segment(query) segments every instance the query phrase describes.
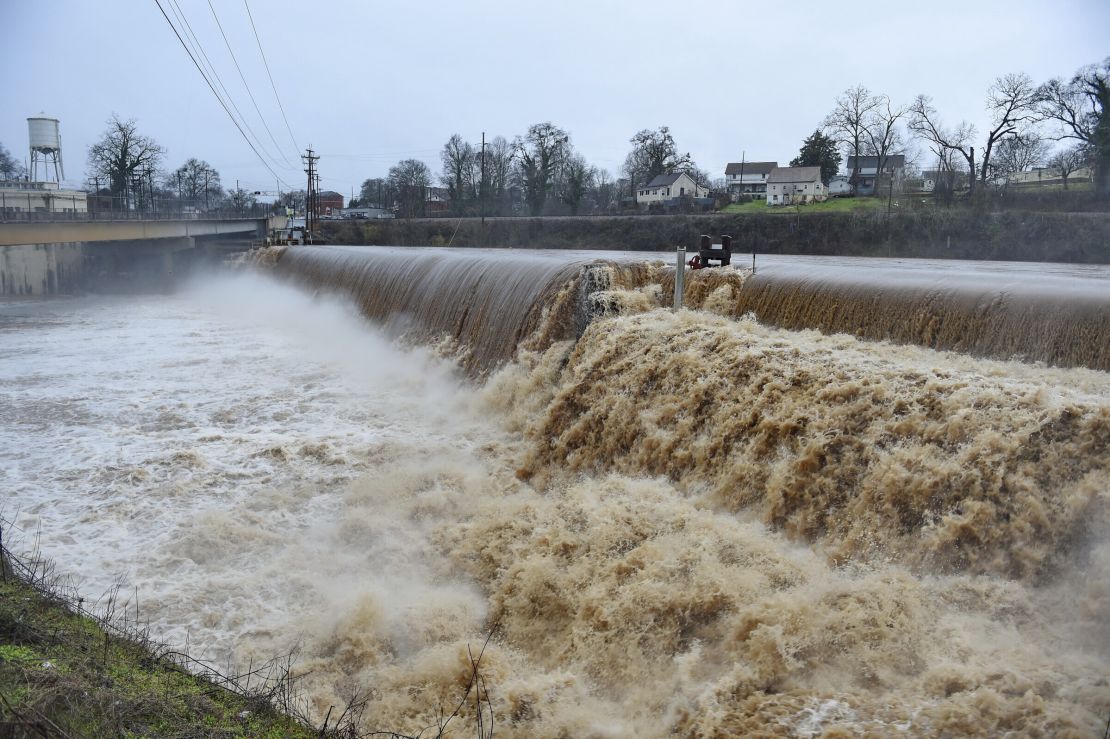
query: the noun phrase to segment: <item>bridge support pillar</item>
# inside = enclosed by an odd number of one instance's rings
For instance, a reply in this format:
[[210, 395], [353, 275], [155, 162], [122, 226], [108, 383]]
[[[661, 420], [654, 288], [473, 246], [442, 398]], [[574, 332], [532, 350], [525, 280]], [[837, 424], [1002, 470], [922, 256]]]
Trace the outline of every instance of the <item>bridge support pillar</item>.
[[[181, 238], [164, 239], [153, 242], [160, 251], [160, 275], [167, 289], [172, 287], [182, 266], [187, 273], [187, 265], [192, 261], [193, 253], [196, 248], [196, 239], [192, 237], [179, 237]], [[181, 253], [188, 252], [188, 255]]]
[[0, 246], [0, 296], [39, 296], [74, 292], [79, 290], [84, 272], [84, 248], [82, 243], [47, 243], [43, 244], [8, 245]]

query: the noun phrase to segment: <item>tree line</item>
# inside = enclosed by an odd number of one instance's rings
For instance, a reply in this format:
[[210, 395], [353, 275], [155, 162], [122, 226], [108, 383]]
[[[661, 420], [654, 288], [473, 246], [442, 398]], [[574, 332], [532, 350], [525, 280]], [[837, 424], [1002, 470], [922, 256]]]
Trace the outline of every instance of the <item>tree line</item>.
[[[989, 115], [988, 127], [982, 131], [966, 119], [946, 123], [931, 97], [922, 93], [905, 103], [896, 103], [886, 94], [872, 92], [862, 84], [849, 88], [835, 100], [834, 107], [811, 136], [807, 138], [794, 165], [821, 166], [825, 183], [838, 170], [842, 150], [846, 157], [875, 157], [880, 170], [893, 155], [906, 153], [914, 141], [926, 146], [930, 164], [938, 173], [938, 187], [964, 186], [972, 193], [990, 183], [1003, 183], [1013, 174], [1044, 165], [1059, 172], [1066, 189], [1068, 178], [1081, 167], [1091, 167], [1095, 173], [1095, 192], [1104, 198], [1110, 195], [1110, 56], [1102, 62], [1083, 67], [1069, 78], [1057, 77], [1038, 85], [1025, 73], [1011, 73], [996, 78], [985, 92], [985, 108]], [[848, 171], [849, 181], [855, 190], [859, 173]]]
[[[1043, 165], [1058, 171], [1064, 182], [1082, 166], [1095, 169], [1096, 193], [1110, 198], [1110, 121], [1104, 113], [1110, 105], [1110, 56], [1100, 64], [1084, 66], [1069, 78], [1055, 78], [1039, 85], [1023, 72], [999, 76], [986, 91], [985, 106], [990, 116], [989, 128], [983, 132], [965, 119], [950, 125], [943, 122], [930, 96], [921, 94], [905, 104], [858, 84], [837, 97], [832, 110], [805, 141], [791, 166], [820, 166], [826, 185], [848, 158], [875, 157], [880, 171], [894, 155], [906, 155], [910, 167], [936, 169], [938, 188], [963, 186], [972, 191], [989, 183], [1005, 182], [1010, 175]], [[438, 172], [417, 159], [405, 159], [390, 169], [387, 177], [366, 179], [356, 202], [364, 206], [395, 207], [402, 217], [426, 215], [428, 188], [441, 187], [449, 210], [456, 215], [508, 215], [520, 212], [536, 215], [578, 214], [583, 211], [609, 213], [635, 201], [636, 190], [661, 174], [685, 170], [699, 183], [723, 190], [725, 182], [699, 169], [690, 154], [679, 149], [667, 125], [639, 131], [629, 139], [630, 149], [616, 179], [605, 169], [591, 166], [573, 146], [569, 133], [549, 121], [531, 126], [526, 134], [511, 140], [497, 135], [484, 148], [454, 133], [442, 147]], [[931, 158], [923, 167], [912, 145], [924, 144]], [[848, 171], [848, 180], [854, 192], [859, 185], [859, 172]]]
[[[947, 122], [929, 95], [921, 94], [904, 103], [859, 84], [844, 91], [790, 164], [797, 166], [820, 166], [825, 183], [838, 172], [842, 157], [876, 157], [880, 170], [894, 154], [905, 154], [914, 163], [913, 143], [923, 144], [928, 151], [926, 164], [938, 171], [937, 188], [959, 184], [972, 191], [1038, 165], [1058, 170], [1066, 188], [1068, 176], [1086, 165], [1093, 168], [1097, 195], [1110, 196], [1110, 59], [1083, 67], [1069, 78], [1056, 77], [1038, 85], [1024, 72], [996, 77], [985, 93], [988, 127], [981, 131], [966, 119]], [[612, 212], [635, 202], [636, 191], [661, 174], [683, 171], [700, 184], [723, 189], [723, 179], [712, 179], [677, 144], [668, 126], [641, 129], [628, 139], [630, 147], [617, 176], [592, 164], [575, 148], [569, 132], [549, 121], [531, 125], [525, 134], [513, 137], [495, 136], [483, 146], [454, 133], [441, 148], [438, 173], [417, 158], [398, 161], [385, 177], [365, 179], [353, 204], [391, 209], [408, 218], [427, 214], [430, 189], [437, 186], [446, 209], [457, 215], [551, 215]], [[164, 170], [165, 148], [138, 130], [136, 121], [113, 115], [101, 137], [89, 148], [87, 166], [90, 190], [109, 197], [116, 208], [145, 208], [158, 201], [204, 209], [254, 206], [256, 193], [240, 188], [226, 189], [219, 172], [202, 159], [190, 158], [173, 170]], [[27, 176], [22, 165], [0, 145], [0, 179], [16, 179]], [[283, 204], [303, 208], [304, 190], [282, 193]], [[859, 173], [847, 172], [854, 190]]]
[[364, 207], [396, 208], [401, 217], [423, 216], [427, 213], [429, 188], [439, 188], [445, 195], [446, 207], [452, 214], [501, 216], [522, 213], [533, 215], [576, 215], [584, 212], [605, 213], [618, 209], [621, 200], [634, 199], [636, 187], [645, 185], [658, 175], [683, 170], [707, 186], [710, 176], [697, 168], [689, 153], [681, 153], [667, 125], [639, 131], [628, 140], [631, 146], [617, 178], [604, 168], [593, 166], [574, 148], [569, 132], [549, 121], [531, 125], [526, 133], [510, 140], [499, 134], [484, 145], [466, 140], [459, 134], [452, 135], [442, 147], [438, 174], [418, 159], [405, 159], [391, 167], [386, 177], [365, 179], [355, 204]]
[[[199, 211], [226, 209], [242, 210], [257, 205], [256, 193], [239, 187], [225, 188], [220, 173], [206, 161], [191, 156], [175, 169], [164, 169], [166, 150], [152, 138], [140, 132], [136, 121], [112, 115], [99, 139], [89, 147], [87, 154], [87, 189], [94, 197], [89, 207], [135, 210], [194, 208]], [[0, 144], [0, 179], [18, 180], [27, 177], [26, 168]], [[291, 193], [285, 200], [292, 202], [298, 193]], [[300, 191], [300, 203], [305, 199]]]

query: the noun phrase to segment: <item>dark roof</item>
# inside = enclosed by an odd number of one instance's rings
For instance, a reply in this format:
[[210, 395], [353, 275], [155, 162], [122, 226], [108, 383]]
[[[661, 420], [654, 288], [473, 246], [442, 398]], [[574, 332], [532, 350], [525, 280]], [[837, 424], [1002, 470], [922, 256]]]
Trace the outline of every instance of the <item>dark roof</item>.
[[742, 167], [744, 174], [767, 174], [779, 165], [774, 161], [768, 162], [757, 162], [727, 163], [725, 172], [726, 176], [731, 175], [739, 175]]
[[781, 183], [810, 182], [821, 179], [821, 168], [818, 166], [811, 166], [807, 167], [777, 167], [771, 171], [767, 179], [767, 183]]
[[343, 198], [342, 194], [334, 191], [321, 191], [317, 193], [319, 197], [324, 198], [332, 199], [337, 198]]
[[[863, 156], [859, 157], [859, 166], [854, 164], [856, 157], [851, 156], [847, 157], [846, 168], [850, 171], [855, 168], [877, 168], [878, 156]], [[895, 155], [887, 155], [885, 158], [885, 166], [891, 168], [904, 168], [905, 164], [905, 156], [901, 154]]]
[[674, 184], [686, 172], [678, 172], [674, 173], [663, 174], [656, 176], [653, 180], [642, 187], [665, 187]]

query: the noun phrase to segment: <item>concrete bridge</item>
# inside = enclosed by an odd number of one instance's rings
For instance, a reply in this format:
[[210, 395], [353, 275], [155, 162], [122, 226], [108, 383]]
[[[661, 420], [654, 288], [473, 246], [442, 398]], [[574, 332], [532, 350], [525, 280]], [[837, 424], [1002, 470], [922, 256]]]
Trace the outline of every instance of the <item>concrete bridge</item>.
[[245, 218], [205, 218], [138, 220], [37, 220], [0, 223], [0, 296], [49, 294], [75, 292], [90, 286], [102, 286], [110, 290], [115, 282], [129, 288], [143, 280], [155, 279], [160, 285], [170, 281], [179, 272], [205, 260], [217, 258], [228, 252], [245, 250], [266, 236], [270, 228], [284, 225], [285, 217], [264, 216]]
[[152, 239], [238, 236], [250, 239], [264, 237], [270, 227], [271, 219], [276, 227], [284, 223], [284, 217], [253, 217], [255, 218], [134, 220], [59, 220], [0, 222], [0, 246], [58, 243], [148, 240]]

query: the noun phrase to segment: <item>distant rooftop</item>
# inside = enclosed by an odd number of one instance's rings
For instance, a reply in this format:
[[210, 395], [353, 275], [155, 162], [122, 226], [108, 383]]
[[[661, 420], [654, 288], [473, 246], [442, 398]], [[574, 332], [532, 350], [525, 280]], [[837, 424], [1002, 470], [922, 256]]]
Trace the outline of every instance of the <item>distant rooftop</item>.
[[733, 175], [740, 175], [741, 171], [745, 174], [768, 174], [779, 165], [776, 161], [758, 162], [753, 162], [731, 163], [727, 163], [725, 172], [726, 176]]
[[808, 166], [804, 167], [777, 167], [770, 172], [767, 179], [768, 183], [781, 183], [810, 182], [821, 179], [821, 168], [818, 166]]
[[658, 175], [644, 187], [665, 187], [674, 184], [686, 172], [675, 172]]
[[[859, 157], [859, 164], [855, 166], [856, 156], [847, 156], [846, 168], [850, 171], [855, 168], [877, 168], [878, 156], [863, 156]], [[894, 154], [885, 156], [885, 166], [896, 169], [905, 167], [905, 156], [901, 154]]]

